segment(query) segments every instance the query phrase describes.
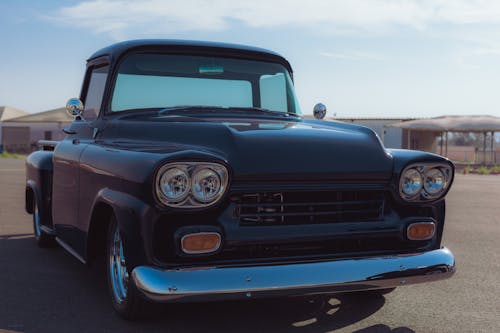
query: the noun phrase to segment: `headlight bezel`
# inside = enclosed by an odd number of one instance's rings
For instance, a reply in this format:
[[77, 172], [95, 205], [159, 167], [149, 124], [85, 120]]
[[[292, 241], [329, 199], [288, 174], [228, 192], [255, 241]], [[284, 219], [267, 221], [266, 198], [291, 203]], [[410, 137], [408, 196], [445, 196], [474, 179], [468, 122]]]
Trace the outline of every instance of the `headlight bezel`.
[[[203, 208], [212, 206], [219, 202], [226, 192], [229, 187], [229, 173], [228, 169], [224, 164], [215, 162], [193, 161], [181, 161], [177, 162], [168, 162], [162, 165], [155, 173], [153, 186], [154, 186], [153, 192], [158, 203], [165, 207], [180, 208]], [[187, 195], [181, 200], [177, 201], [169, 199], [162, 191], [160, 182], [164, 174], [169, 170], [174, 168], [177, 168], [185, 171], [188, 176], [189, 184], [189, 190]], [[216, 195], [209, 201], [204, 202], [197, 199], [192, 193], [193, 179], [194, 174], [206, 168], [214, 171], [219, 176], [220, 182], [220, 187]]]
[[[399, 175], [398, 186], [398, 191], [400, 198], [407, 202], [427, 202], [439, 200], [446, 195], [453, 180], [454, 174], [453, 166], [446, 163], [413, 163], [406, 166]], [[403, 192], [403, 180], [405, 173], [413, 169], [418, 171], [422, 180], [422, 185], [419, 192], [416, 195], [410, 196]], [[430, 193], [425, 189], [426, 175], [434, 169], [438, 169], [444, 176], [444, 183], [442, 189], [438, 192], [434, 193]]]

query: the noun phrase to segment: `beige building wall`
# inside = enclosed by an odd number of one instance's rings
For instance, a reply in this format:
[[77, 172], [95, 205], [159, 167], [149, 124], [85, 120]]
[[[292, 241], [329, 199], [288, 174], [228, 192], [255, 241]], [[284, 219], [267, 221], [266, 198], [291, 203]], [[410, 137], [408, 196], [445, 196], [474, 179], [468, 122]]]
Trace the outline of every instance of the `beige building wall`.
[[438, 138], [441, 134], [440, 132], [409, 130], [404, 129], [402, 139], [403, 143], [402, 146], [406, 149], [419, 150], [428, 152], [435, 153], [439, 147], [437, 144]]
[[4, 127], [2, 133], [2, 138], [3, 150], [8, 152], [15, 153], [26, 153], [30, 152], [29, 136], [30, 132], [30, 128], [25, 126], [20, 126], [18, 127]]
[[63, 127], [68, 127], [70, 123], [54, 122], [40, 122], [36, 123], [24, 122], [6, 122], [2, 124], [3, 132], [1, 137], [4, 150], [9, 152], [26, 153], [33, 151], [37, 148], [37, 142], [40, 140], [54, 140], [58, 141], [63, 139], [65, 135], [62, 131]]

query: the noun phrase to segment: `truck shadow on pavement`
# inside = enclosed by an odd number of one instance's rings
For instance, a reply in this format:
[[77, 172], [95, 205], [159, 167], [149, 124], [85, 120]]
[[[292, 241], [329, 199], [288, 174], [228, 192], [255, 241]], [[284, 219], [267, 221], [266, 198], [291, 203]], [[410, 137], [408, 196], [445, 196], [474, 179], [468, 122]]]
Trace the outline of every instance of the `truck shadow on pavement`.
[[[110, 331], [131, 332], [184, 332], [195, 331], [218, 332], [246, 332], [267, 331], [322, 332], [340, 329], [360, 321], [372, 315], [384, 306], [385, 297], [375, 294], [340, 294], [334, 296], [221, 302], [190, 304], [165, 304], [152, 307], [145, 320], [138, 322], [128, 322], [121, 319], [113, 312], [106, 289], [102, 265], [87, 267], [78, 262], [60, 248], [46, 249], [38, 249], [32, 236], [27, 234], [0, 236], [0, 296], [0, 329], [9, 332], [77, 332], [81, 331], [96, 332]], [[383, 324], [379, 324], [356, 331], [356, 333], [392, 332], [401, 333], [410, 333], [415, 331], [405, 327], [393, 329]]]

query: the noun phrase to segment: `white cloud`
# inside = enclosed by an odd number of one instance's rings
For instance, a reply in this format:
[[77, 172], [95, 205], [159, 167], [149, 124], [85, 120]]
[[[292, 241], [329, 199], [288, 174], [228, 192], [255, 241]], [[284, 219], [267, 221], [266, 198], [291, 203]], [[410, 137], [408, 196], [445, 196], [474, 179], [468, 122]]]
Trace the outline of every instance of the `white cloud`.
[[364, 33], [389, 29], [395, 26], [404, 26], [416, 29], [424, 29], [433, 24], [445, 23], [458, 25], [482, 23], [500, 25], [500, 2], [495, 0], [350, 0], [257, 0], [251, 1], [217, 0], [208, 1], [204, 0], [145, 0], [141, 1], [123, 0], [89, 0], [70, 6], [59, 8], [50, 18], [69, 25], [92, 30], [96, 33], [105, 33], [114, 37], [131, 34], [174, 33], [189, 31], [215, 31], [229, 29], [233, 21], [239, 21], [249, 27], [260, 28], [283, 26], [298, 26], [329, 31], [360, 31]]
[[500, 46], [486, 46], [482, 47], [472, 48], [464, 50], [457, 55], [456, 56], [455, 63], [462, 68], [468, 70], [477, 70], [482, 67], [486, 67], [491, 66], [491, 62], [496, 65], [498, 62], [498, 58], [500, 55]]
[[384, 57], [379, 55], [370, 53], [362, 52], [320, 52], [320, 56], [321, 55], [325, 57], [338, 59], [343, 60], [348, 60], [359, 61], [361, 60], [366, 61], [364, 60], [373, 61], [383, 61]]

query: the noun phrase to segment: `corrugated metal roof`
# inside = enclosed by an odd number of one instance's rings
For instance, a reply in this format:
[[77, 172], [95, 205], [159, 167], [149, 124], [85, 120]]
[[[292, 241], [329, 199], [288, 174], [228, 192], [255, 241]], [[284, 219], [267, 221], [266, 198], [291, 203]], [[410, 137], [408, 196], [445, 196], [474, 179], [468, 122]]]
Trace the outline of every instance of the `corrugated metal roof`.
[[65, 108], [63, 107], [33, 114], [30, 114], [10, 119], [5, 122], [27, 122], [25, 123], [32, 122], [69, 122], [73, 121], [73, 118], [69, 116], [66, 112]]
[[375, 117], [372, 118], [368, 117], [354, 117], [346, 118], [336, 117], [332, 117], [331, 120], [346, 121], [408, 121], [418, 119], [416, 118], [410, 118], [390, 117], [379, 117], [381, 118]]
[[28, 113], [24, 111], [14, 108], [7, 106], [0, 106], [0, 122], [3, 121], [14, 118], [26, 115]]
[[[324, 120], [329, 120], [346, 122], [363, 121], [405, 121], [414, 120], [418, 118], [410, 117], [406, 118], [396, 117], [346, 117], [325, 117]], [[311, 114], [303, 114], [302, 117], [306, 119], [315, 119], [313, 115]]]
[[486, 115], [471, 115], [469, 116], [444, 116], [426, 119], [422, 119], [409, 121], [388, 125], [386, 127], [400, 128], [412, 130], [451, 132], [489, 132], [493, 131], [496, 132], [500, 131], [500, 118], [498, 117]]

